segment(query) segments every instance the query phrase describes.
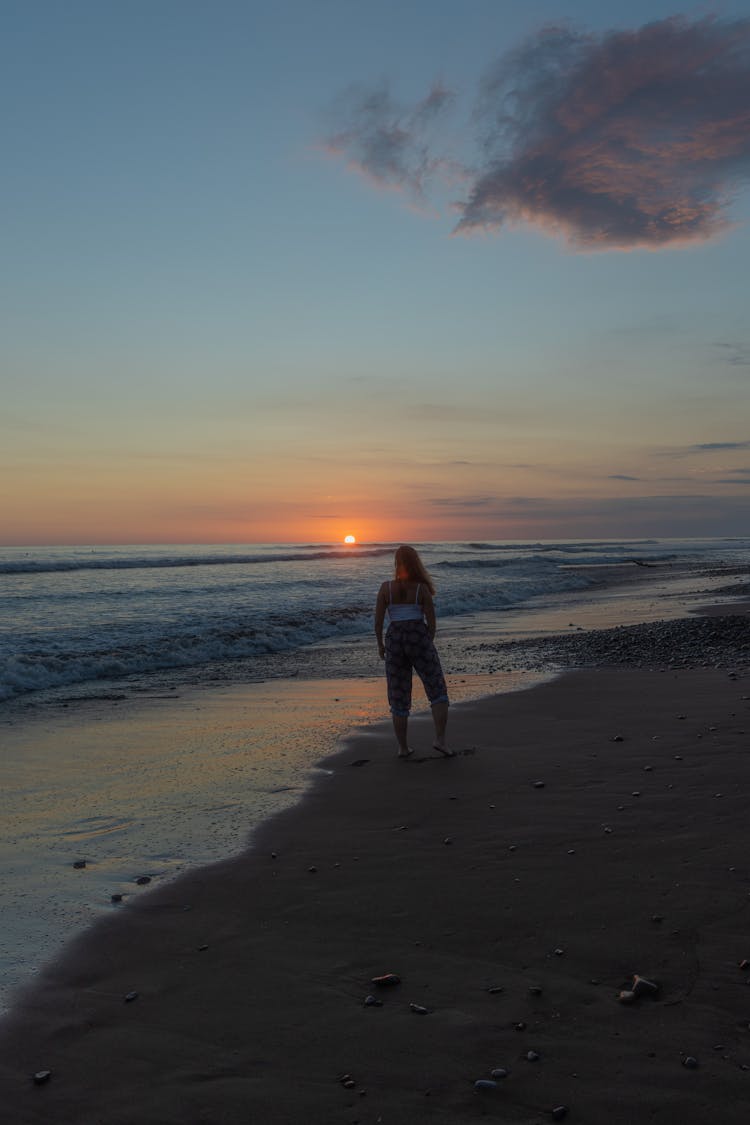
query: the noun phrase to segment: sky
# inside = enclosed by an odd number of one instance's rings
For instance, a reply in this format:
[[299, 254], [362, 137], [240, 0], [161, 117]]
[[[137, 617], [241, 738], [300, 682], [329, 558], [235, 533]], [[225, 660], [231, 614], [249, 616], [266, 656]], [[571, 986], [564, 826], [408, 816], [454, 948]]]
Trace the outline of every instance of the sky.
[[750, 509], [750, 331], [747, 310], [750, 240], [750, 0], [713, 6], [618, 0], [273, 0], [0, 0], [1, 175], [0, 180], [0, 544], [331, 542], [353, 533], [359, 541], [731, 536], [748, 534]]

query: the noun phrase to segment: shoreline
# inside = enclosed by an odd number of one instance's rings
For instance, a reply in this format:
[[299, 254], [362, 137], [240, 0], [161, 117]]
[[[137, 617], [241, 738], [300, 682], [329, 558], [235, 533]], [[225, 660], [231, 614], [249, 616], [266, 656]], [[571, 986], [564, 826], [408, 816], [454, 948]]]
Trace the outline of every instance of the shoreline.
[[[750, 718], [747, 687], [719, 671], [575, 671], [534, 689], [459, 705], [453, 720], [460, 757], [401, 763], [392, 756], [387, 722], [358, 732], [320, 766], [330, 770], [300, 804], [261, 825], [252, 850], [166, 884], [75, 940], [0, 1026], [3, 1085], [11, 1118], [27, 1125], [102, 1120], [106, 1125], [265, 1122], [469, 1122], [488, 1112], [517, 1123], [547, 1120], [554, 1105], [569, 1105], [571, 1121], [699, 1125], [720, 1106], [722, 1120], [740, 1125], [750, 1106], [750, 1060], [742, 938], [750, 911], [750, 873], [745, 854], [746, 733]], [[626, 1007], [616, 997], [633, 973], [657, 979], [659, 994]], [[496, 1090], [477, 1093], [473, 1084], [499, 1066], [509, 1071]], [[375, 990], [370, 979], [390, 971], [403, 979], [393, 990]], [[374, 989], [383, 1006], [365, 1007], [363, 998]], [[46, 1069], [50, 1079], [38, 1088], [30, 1076]], [[414, 719], [419, 742], [429, 716]]]
[[[6, 922], [0, 944], [5, 993], [0, 995], [0, 1017], [8, 1005], [4, 996], [28, 979], [76, 933], [103, 915], [200, 865], [236, 855], [251, 847], [257, 827], [280, 809], [303, 801], [331, 747], [350, 731], [386, 717], [386, 706], [381, 679], [364, 676], [362, 664], [345, 656], [349, 675], [335, 680], [342, 654], [332, 645], [318, 645], [313, 670], [328, 673], [320, 682], [306, 677], [195, 687], [183, 691], [142, 693], [123, 700], [106, 692], [81, 698], [71, 709], [42, 708], [39, 715], [5, 717], [4, 769], [10, 779], [24, 778], [16, 797], [6, 799], [4, 839], [0, 844], [6, 877]], [[440, 646], [447, 667], [454, 666], [459, 651], [471, 669], [448, 676], [453, 703], [521, 689], [576, 667], [615, 665], [649, 667], [664, 650], [646, 653], [643, 640], [667, 639], [666, 666], [694, 666], [695, 641], [687, 645], [688, 660], [675, 660], [675, 644], [703, 625], [693, 614], [720, 617], [719, 652], [727, 655], [726, 613], [747, 614], [750, 603], [734, 601], [702, 607], [700, 600], [712, 592], [689, 590], [668, 598], [662, 576], [654, 588], [650, 572], [630, 567], [614, 568], [628, 580], [612, 587], [611, 568], [603, 589], [577, 596], [575, 620], [598, 621], [601, 627], [560, 634], [555, 627], [572, 613], [543, 599], [529, 609], [526, 630], [509, 629], [512, 639], [469, 642], [466, 635], [497, 637], [497, 627], [469, 619], [449, 620]], [[670, 608], [667, 621], [602, 628], [613, 620], [639, 620], [657, 606]], [[65, 774], [56, 773], [55, 761], [72, 759]], [[745, 650], [736, 666], [747, 671], [750, 655]], [[134, 886], [136, 876], [148, 879], [149, 890]], [[716, 592], [726, 596], [738, 586], [723, 587]], [[414, 703], [425, 709], [417, 685]], [[285, 745], [275, 762], [273, 744]]]

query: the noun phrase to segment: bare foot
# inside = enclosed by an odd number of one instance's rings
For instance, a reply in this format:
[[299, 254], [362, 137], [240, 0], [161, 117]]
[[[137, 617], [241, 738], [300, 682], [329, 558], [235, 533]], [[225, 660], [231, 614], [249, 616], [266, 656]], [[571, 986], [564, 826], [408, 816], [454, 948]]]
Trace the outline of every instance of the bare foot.
[[433, 745], [433, 748], [446, 757], [452, 757], [456, 756], [455, 752], [443, 744], [438, 744], [436, 741]]
[[401, 759], [406, 759], [410, 757], [414, 754], [414, 748], [408, 748], [405, 750], [400, 750], [397, 756]]

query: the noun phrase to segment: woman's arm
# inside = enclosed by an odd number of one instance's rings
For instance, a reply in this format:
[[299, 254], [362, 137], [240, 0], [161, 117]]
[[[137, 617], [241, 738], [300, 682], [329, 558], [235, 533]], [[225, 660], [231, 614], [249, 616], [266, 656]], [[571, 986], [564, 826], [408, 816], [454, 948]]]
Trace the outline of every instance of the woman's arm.
[[375, 610], [375, 633], [377, 641], [380, 659], [384, 659], [385, 655], [385, 651], [383, 641], [383, 630], [385, 614], [387, 606], [386, 589], [386, 583], [383, 583], [378, 593]]
[[430, 638], [434, 639], [436, 632], [436, 615], [432, 596], [428, 589], [422, 586], [422, 606], [424, 615], [428, 628]]

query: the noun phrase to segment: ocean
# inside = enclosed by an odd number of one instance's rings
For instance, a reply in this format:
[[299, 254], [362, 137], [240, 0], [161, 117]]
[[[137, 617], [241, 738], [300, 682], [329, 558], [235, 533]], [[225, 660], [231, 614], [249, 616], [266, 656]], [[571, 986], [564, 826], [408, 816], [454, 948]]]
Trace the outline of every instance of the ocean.
[[[27, 548], [0, 548], [0, 702], [20, 698], [48, 700], [74, 688], [85, 693], [111, 684], [147, 686], [156, 674], [196, 685], [214, 679], [219, 668], [224, 679], [252, 679], [268, 654], [293, 656], [298, 666], [310, 644], [369, 633], [378, 583], [391, 575], [394, 544], [373, 543], [344, 548], [340, 545], [162, 546]], [[417, 545], [438, 586], [437, 608], [441, 618], [521, 610], [540, 596], [555, 597], [593, 585], [597, 574], [577, 568], [632, 562], [706, 565], [747, 561], [750, 540], [647, 540], [629, 541], [505, 542], [428, 543]]]

